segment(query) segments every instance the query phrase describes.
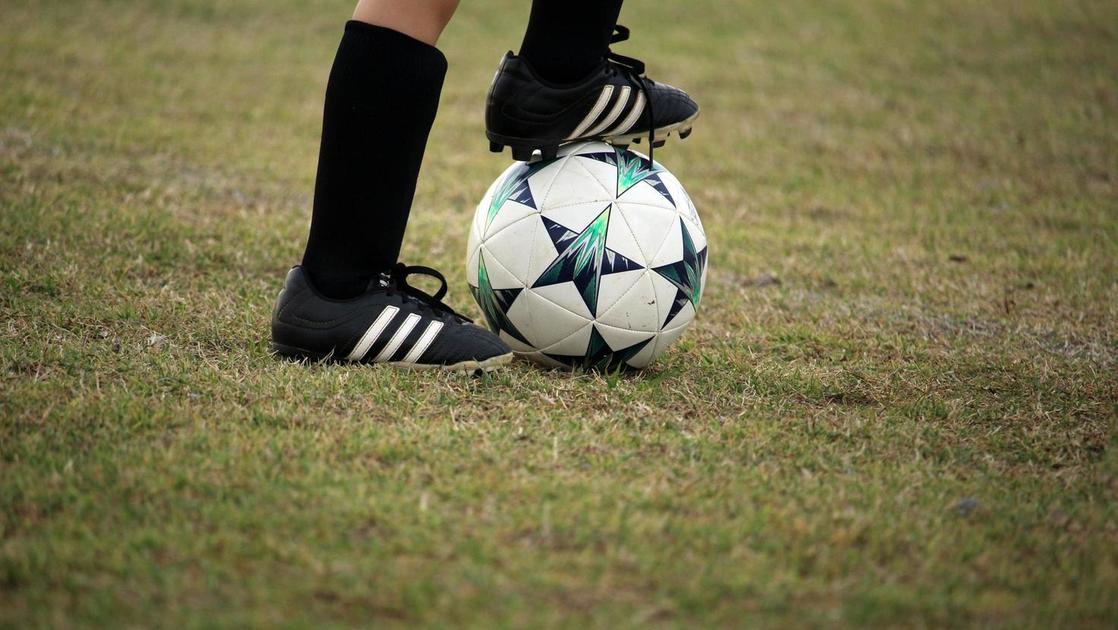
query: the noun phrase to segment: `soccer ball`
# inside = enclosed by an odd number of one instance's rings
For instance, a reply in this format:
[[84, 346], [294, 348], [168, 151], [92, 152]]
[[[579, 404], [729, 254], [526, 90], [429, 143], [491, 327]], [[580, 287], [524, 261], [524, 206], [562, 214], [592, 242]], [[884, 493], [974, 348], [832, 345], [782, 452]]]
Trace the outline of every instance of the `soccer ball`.
[[676, 177], [641, 154], [599, 142], [588, 142], [564, 148], [556, 159], [533, 163], [515, 162], [493, 183], [477, 207], [470, 232], [466, 267], [468, 284], [489, 325], [516, 353], [547, 365], [597, 369], [644, 368], [681, 336], [695, 317], [706, 276], [707, 242], [696, 208]]

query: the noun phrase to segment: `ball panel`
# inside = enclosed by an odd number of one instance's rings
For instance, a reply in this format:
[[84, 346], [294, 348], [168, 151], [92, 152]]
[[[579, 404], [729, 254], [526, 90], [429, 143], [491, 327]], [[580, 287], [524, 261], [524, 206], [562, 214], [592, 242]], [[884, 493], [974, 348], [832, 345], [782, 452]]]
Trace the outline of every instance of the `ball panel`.
[[683, 209], [686, 205], [684, 200], [689, 196], [675, 175], [661, 166], [661, 170], [658, 172], [659, 178], [663, 186], [670, 194], [675, 201], [674, 206], [679, 210]]
[[[505, 268], [499, 257], [493, 255], [488, 249], [488, 245], [483, 245], [479, 250], [480, 256], [484, 257], [484, 264], [489, 283], [492, 289], [513, 289], [524, 288], [523, 284], [515, 274]], [[477, 274], [483, 261], [480, 258], [474, 274]]]
[[626, 349], [656, 337], [659, 333], [651, 333], [643, 331], [628, 330], [597, 323], [595, 325], [598, 332], [607, 343], [610, 348], [616, 351]]
[[[521, 286], [528, 286], [532, 277], [530, 266], [532, 261], [531, 257], [523, 255], [527, 245], [536, 241], [539, 232], [542, 228], [538, 216], [534, 214], [507, 226], [484, 240], [482, 245], [491, 256], [493, 260], [498, 261], [503, 268], [516, 278]], [[546, 243], [547, 239], [546, 233], [541, 239]]]
[[522, 334], [537, 348], [552, 344], [568, 336], [588, 324], [589, 318], [569, 310], [538, 294], [536, 290], [527, 289], [521, 292], [508, 311], [508, 317]]
[[688, 327], [687, 325], [682, 325], [659, 333], [655, 342], [651, 344], [654, 348], [652, 354], [651, 360], [663, 353], [669, 347], [679, 339]]
[[627, 361], [628, 366], [637, 369], [645, 369], [659, 354], [656, 350], [657, 346], [656, 339], [645, 346], [642, 350]]
[[636, 246], [640, 249], [642, 265], [648, 266], [654, 262], [656, 254], [660, 252], [666, 239], [672, 235], [678, 216], [674, 209], [660, 205], [637, 204], [623, 198], [615, 203], [618, 213], [631, 233]]
[[508, 166], [494, 181], [490, 186], [475, 210], [474, 224], [479, 234], [483, 234], [490, 218], [489, 213], [490, 209], [494, 207], [494, 203], [498, 207], [503, 204], [503, 199], [498, 199], [498, 191], [502, 188], [507, 186], [508, 179], [521, 169], [520, 163], [513, 163]]
[[504, 203], [493, 217], [491, 221], [481, 234], [482, 240], [486, 240], [514, 224], [527, 218], [538, 215], [538, 211], [533, 207], [525, 205], [513, 200], [509, 200]]
[[571, 231], [580, 232], [584, 229], [606, 209], [611, 207], [610, 201], [593, 200], [588, 202], [576, 203], [559, 206], [548, 206], [541, 214], [550, 220], [561, 225]]
[[658, 250], [651, 256], [648, 266], [654, 268], [674, 263], [681, 260], [683, 256], [683, 238], [681, 230], [681, 220], [677, 217], [674, 221], [674, 225], [669, 229], [668, 234]]
[[[596, 321], [608, 326], [635, 331], [646, 334], [659, 331], [661, 322], [657, 307], [659, 302], [653, 285], [646, 271], [604, 277], [602, 289], [599, 300], [600, 307], [597, 316]], [[630, 278], [614, 279], [618, 276], [635, 276]]]
[[567, 282], [553, 285], [535, 287], [525, 290], [540, 298], [547, 301], [556, 308], [561, 309], [588, 320], [592, 320], [594, 316], [589, 310], [584, 298], [574, 283]]
[[662, 192], [663, 188], [660, 177], [661, 173], [656, 173], [632, 184], [616, 197], [620, 200], [635, 203], [641, 203], [664, 208], [675, 213], [677, 204], [675, 198], [669, 199]]
[[642, 267], [646, 265], [644, 252], [629, 223], [624, 215], [618, 209], [615, 202], [609, 208], [610, 214], [606, 240], [606, 247], [610, 250], [627, 258]]
[[617, 184], [617, 171], [616, 167], [600, 159], [588, 157], [590, 155], [601, 157], [602, 156], [617, 153], [613, 147], [609, 147], [603, 151], [581, 152], [571, 159], [572, 168], [577, 167], [589, 174], [598, 184], [603, 195], [610, 199], [616, 198], [618, 193]]
[[466, 264], [466, 277], [468, 285], [474, 288], [478, 288], [478, 271], [480, 248], [473, 244], [469, 249], [469, 253]]
[[602, 207], [612, 202], [614, 198], [613, 190], [606, 188], [597, 177], [581, 165], [582, 160], [576, 159], [568, 159], [562, 162], [562, 168], [551, 183], [542, 199], [538, 200], [540, 208], [552, 208], [595, 201], [602, 201]]
[[510, 243], [516, 247], [512, 252], [519, 252], [518, 264], [524, 265], [526, 271], [524, 276], [526, 286], [532, 286], [545, 270], [549, 268], [559, 253], [553, 242], [542, 218], [532, 222], [533, 228], [531, 239], [521, 240], [518, 244]]
[[692, 199], [688, 196], [687, 196], [684, 203], [679, 207], [679, 212], [684, 218], [688, 219], [695, 225], [701, 228], [702, 224], [698, 214], [697, 209]]
[[545, 345], [540, 348], [541, 352], [551, 355], [580, 357], [584, 356], [588, 348], [593, 325], [586, 321], [584, 326], [570, 334], [549, 344]]
[[534, 347], [517, 339], [505, 331], [501, 331], [498, 335], [515, 353], [519, 354], [534, 351]]
[[672, 326], [686, 306], [681, 302], [677, 304], [677, 299], [679, 295], [679, 288], [660, 274], [654, 272], [649, 275], [649, 279], [655, 293], [655, 297], [658, 313], [658, 329], [663, 329]]
[[708, 243], [701, 223], [697, 223], [686, 217], [680, 218], [687, 227], [689, 237], [691, 238], [696, 250], [700, 251], [707, 248]]

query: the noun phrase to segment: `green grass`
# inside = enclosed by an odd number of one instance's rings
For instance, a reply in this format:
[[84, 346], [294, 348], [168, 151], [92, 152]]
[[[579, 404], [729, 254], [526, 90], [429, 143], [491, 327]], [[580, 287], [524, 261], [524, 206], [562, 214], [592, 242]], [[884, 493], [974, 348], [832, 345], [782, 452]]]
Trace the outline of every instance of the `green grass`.
[[[285, 270], [299, 259], [308, 222], [324, 83], [349, 5], [319, 0], [15, 1], [0, 10], [0, 626], [341, 624], [518, 625], [905, 625], [1114, 626], [1118, 613], [1118, 5], [1104, 1], [916, 0], [631, 2], [623, 17], [636, 33], [624, 52], [647, 59], [654, 77], [689, 89], [705, 109], [693, 137], [656, 153], [695, 197], [711, 242], [711, 271], [700, 317], [681, 342], [643, 375], [609, 376], [542, 371], [523, 363], [485, 379], [279, 362], [267, 355], [267, 322]], [[486, 152], [481, 115], [485, 89], [500, 53], [519, 44], [526, 2], [466, 1], [441, 42], [451, 65], [403, 256], [450, 272], [452, 306], [476, 315], [461, 268], [471, 208], [509, 159]]]

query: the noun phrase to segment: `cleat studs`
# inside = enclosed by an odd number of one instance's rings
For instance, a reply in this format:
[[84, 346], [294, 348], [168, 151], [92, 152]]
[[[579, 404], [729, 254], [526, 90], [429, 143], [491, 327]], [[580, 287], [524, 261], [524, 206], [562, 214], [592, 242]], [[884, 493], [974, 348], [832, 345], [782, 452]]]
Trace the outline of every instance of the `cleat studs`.
[[688, 137], [692, 132], [692, 128], [686, 128], [688, 129], [680, 130], [678, 133], [680, 139], [684, 139]]
[[557, 158], [560, 147], [559, 145], [539, 147], [510, 145], [512, 156], [515, 161], [526, 162], [532, 164], [544, 161], [549, 161]]
[[525, 162], [532, 162], [538, 159], [536, 156], [538, 150], [534, 150], [528, 147], [520, 147], [512, 146], [512, 155], [514, 160]]
[[503, 152], [504, 145], [501, 144], [495, 141], [490, 141], [489, 147], [491, 152], [498, 153]]
[[666, 140], [658, 140], [652, 143], [653, 148], [658, 148], [662, 147], [666, 144]]

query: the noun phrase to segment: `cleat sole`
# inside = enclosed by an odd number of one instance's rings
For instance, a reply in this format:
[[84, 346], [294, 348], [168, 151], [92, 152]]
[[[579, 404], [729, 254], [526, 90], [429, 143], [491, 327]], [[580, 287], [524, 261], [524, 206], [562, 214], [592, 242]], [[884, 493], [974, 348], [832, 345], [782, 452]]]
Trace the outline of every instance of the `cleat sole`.
[[421, 364], [397, 362], [380, 363], [370, 362], [352, 362], [337, 356], [332, 352], [328, 353], [323, 353], [272, 342], [271, 346], [272, 354], [278, 357], [305, 364], [316, 363], [346, 364], [359, 365], [386, 365], [394, 367], [415, 370], [440, 370], [446, 372], [469, 374], [489, 372], [497, 369], [509, 363], [514, 357], [512, 352], [480, 360], [467, 360], [452, 364]]
[[514, 160], [532, 163], [554, 159], [558, 156], [559, 145], [543, 147], [523, 146], [510, 145]]
[[[605, 142], [621, 149], [626, 149], [632, 144], [639, 144], [648, 137], [648, 131], [630, 132], [613, 136], [596, 135], [565, 140], [540, 140], [506, 137], [487, 131], [491, 152], [502, 153], [505, 147], [509, 147], [514, 160], [531, 163], [555, 159], [561, 146], [580, 142], [595, 141]], [[673, 133], [681, 139], [687, 138], [692, 133], [694, 121], [699, 117], [699, 111], [689, 118], [654, 130], [655, 141], [651, 148], [661, 148]]]
[[[654, 132], [655, 141], [652, 148], [660, 148], [674, 132], [681, 139], [685, 138], [691, 134], [694, 122], [699, 115], [697, 111], [693, 116], [674, 124], [656, 128]], [[648, 138], [648, 130], [636, 132], [632, 131], [619, 135], [610, 137], [590, 138], [579, 139], [579, 141], [600, 139], [615, 146], [635, 143], [639, 144], [643, 140]]]

